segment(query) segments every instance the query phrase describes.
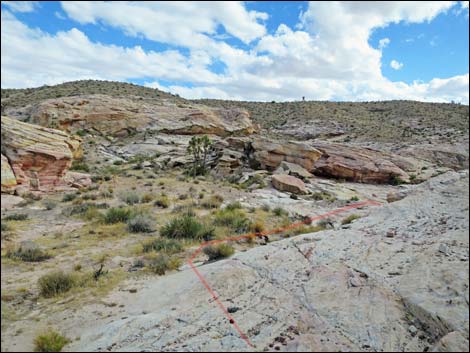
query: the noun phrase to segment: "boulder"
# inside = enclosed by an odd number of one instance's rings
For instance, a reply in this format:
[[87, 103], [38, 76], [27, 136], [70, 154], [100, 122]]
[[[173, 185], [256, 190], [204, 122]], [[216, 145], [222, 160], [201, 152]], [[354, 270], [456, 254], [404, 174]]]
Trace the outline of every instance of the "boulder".
[[296, 194], [307, 194], [308, 192], [303, 181], [293, 176], [281, 174], [277, 174], [272, 176], [272, 184], [277, 190], [290, 192]]
[[409, 182], [409, 176], [406, 171], [399, 167], [398, 164], [403, 166], [408, 165], [407, 161], [403, 158], [389, 153], [367, 148], [335, 143], [314, 143], [313, 146], [322, 153], [321, 157], [316, 161], [313, 169], [314, 174], [359, 182], [372, 183], [391, 183], [399, 179], [406, 182]]
[[88, 187], [92, 185], [92, 182], [90, 174], [77, 172], [68, 171], [65, 176], [64, 180], [71, 186], [77, 188], [83, 188]]
[[307, 179], [313, 177], [313, 175], [302, 167], [296, 164], [283, 161], [282, 161], [279, 167], [275, 170], [274, 174], [286, 174], [291, 175], [297, 177], [301, 179]]
[[304, 142], [289, 141], [285, 142], [277, 141], [275, 142], [262, 139], [258, 139], [252, 142], [253, 154], [253, 159], [260, 164], [262, 169], [274, 170], [284, 161], [297, 164], [298, 165], [309, 171], [313, 170], [314, 163], [320, 158], [321, 154], [319, 150]]
[[1, 192], [8, 192], [12, 190], [17, 185], [16, 178], [11, 167], [7, 158], [2, 154], [1, 155]]
[[[63, 177], [71, 165], [73, 157], [80, 149], [80, 140], [70, 136], [62, 131], [43, 127], [18, 121], [2, 115], [1, 120], [1, 148], [13, 171], [18, 187], [39, 191], [52, 191], [56, 186], [65, 185]], [[3, 165], [4, 161], [2, 158], [2, 189], [3, 187]]]
[[246, 135], [255, 132], [256, 128], [253, 124], [247, 111], [239, 109], [225, 109], [211, 108], [201, 105], [177, 105], [166, 102], [162, 104], [156, 104], [124, 98], [111, 97], [102, 95], [91, 95], [76, 97], [65, 97], [43, 101], [32, 108], [31, 113], [31, 121], [44, 126], [53, 126], [66, 131], [75, 132], [83, 129], [97, 132], [105, 136], [111, 136], [122, 138], [137, 132], [144, 132], [144, 141], [151, 130], [172, 134], [190, 135], [195, 134], [212, 134], [221, 136], [238, 135]]

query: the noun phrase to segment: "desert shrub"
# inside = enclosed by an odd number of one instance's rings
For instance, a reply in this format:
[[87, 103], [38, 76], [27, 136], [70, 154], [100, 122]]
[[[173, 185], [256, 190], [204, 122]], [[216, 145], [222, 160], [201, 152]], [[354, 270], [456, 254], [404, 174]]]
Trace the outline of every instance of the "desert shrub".
[[89, 166], [82, 160], [74, 160], [71, 165], [70, 170], [78, 171], [89, 172], [90, 170]]
[[277, 207], [273, 209], [273, 214], [278, 217], [285, 216], [289, 215], [288, 214], [287, 211], [284, 210], [284, 209], [280, 207]]
[[15, 249], [9, 249], [6, 254], [7, 258], [18, 259], [27, 262], [40, 262], [52, 258], [49, 254], [45, 252], [38, 247], [32, 246], [34, 247], [23, 247], [21, 246]]
[[159, 275], [164, 275], [167, 270], [173, 270], [177, 269], [181, 265], [181, 261], [179, 259], [175, 258], [170, 258], [168, 255], [164, 254], [158, 254], [158, 255], [150, 260], [148, 266], [152, 271]]
[[360, 216], [356, 214], [353, 214], [345, 218], [341, 221], [341, 224], [344, 225], [349, 224], [356, 219], [360, 218]]
[[131, 215], [131, 211], [129, 209], [125, 208], [109, 208], [105, 214], [104, 217], [104, 222], [107, 224], [112, 224], [122, 222], [126, 222], [130, 219]]
[[264, 231], [265, 229], [265, 223], [259, 220], [258, 221], [251, 223], [249, 229], [250, 227], [250, 231], [256, 233], [260, 233]]
[[23, 221], [28, 219], [28, 215], [27, 214], [23, 214], [16, 213], [9, 215], [4, 218], [3, 220], [8, 221]]
[[61, 352], [62, 348], [71, 341], [57, 332], [52, 330], [48, 330], [48, 331], [44, 333], [37, 336], [34, 340], [34, 352]]
[[241, 209], [242, 207], [241, 203], [238, 201], [230, 203], [225, 207], [225, 209], [230, 210]]
[[358, 196], [354, 196], [350, 198], [350, 201], [356, 202], [354, 201], [359, 201], [359, 197]]
[[105, 209], [109, 207], [109, 205], [105, 203], [98, 204], [92, 203], [87, 203], [79, 203], [75, 205], [72, 205], [63, 209], [62, 214], [67, 216], [78, 215], [86, 215], [85, 219], [91, 219], [95, 217], [96, 216], [98, 216], [97, 209]]
[[239, 209], [229, 210], [231, 209], [224, 209], [216, 212], [214, 220], [214, 225], [225, 226], [231, 228], [238, 233], [242, 232], [247, 230], [249, 225], [249, 221], [244, 211]]
[[316, 192], [311, 195], [311, 198], [318, 201], [323, 200], [329, 201], [331, 202], [335, 200], [336, 199], [335, 196], [327, 192]]
[[173, 239], [158, 238], [148, 241], [143, 244], [143, 251], [146, 252], [156, 251], [159, 252], [163, 252], [167, 254], [174, 254], [182, 251], [183, 247], [180, 241]]
[[158, 197], [154, 203], [155, 206], [163, 208], [168, 208], [170, 204], [170, 200], [169, 200], [168, 196], [164, 195], [162, 195]]
[[10, 231], [11, 229], [11, 228], [6, 222], [2, 220], [1, 225], [1, 231], [3, 232]]
[[200, 204], [202, 208], [210, 209], [219, 208], [221, 205], [223, 201], [223, 197], [219, 195], [213, 195], [208, 198], [202, 200]]
[[62, 202], [68, 202], [74, 200], [77, 196], [77, 194], [73, 194], [71, 193], [69, 194], [64, 194], [62, 200]]
[[224, 243], [217, 245], [211, 245], [204, 247], [203, 252], [208, 256], [210, 261], [217, 260], [219, 259], [228, 257], [234, 254], [235, 250], [234, 249], [231, 245]]
[[67, 274], [61, 271], [56, 271], [45, 275], [39, 278], [38, 283], [40, 290], [41, 295], [47, 298], [55, 296], [68, 291], [75, 285], [75, 278], [71, 274]]
[[162, 236], [169, 238], [180, 239], [185, 238], [198, 239], [202, 238], [203, 225], [197, 221], [195, 217], [191, 214], [186, 213], [172, 220], [162, 227], [160, 232]]
[[129, 205], [133, 205], [139, 203], [140, 199], [140, 198], [138, 194], [134, 192], [128, 191], [129, 192], [122, 193], [119, 197], [121, 200]]
[[203, 175], [207, 173], [207, 158], [212, 142], [207, 135], [202, 136], [193, 136], [190, 141], [187, 148], [187, 153], [192, 156], [193, 160], [191, 167], [188, 171], [192, 176]]
[[51, 200], [44, 200], [43, 203], [44, 205], [47, 210], [51, 210], [55, 208], [56, 208], [57, 204], [55, 201]]
[[184, 200], [188, 199], [188, 194], [180, 194], [178, 197], [179, 200]]
[[400, 177], [396, 175], [394, 175], [390, 177], [389, 183], [393, 185], [399, 185], [407, 183]]
[[141, 201], [143, 203], [147, 203], [151, 202], [154, 198], [154, 196], [153, 195], [149, 193], [146, 193], [142, 196]]
[[129, 231], [133, 233], [147, 233], [155, 231], [155, 224], [153, 220], [150, 215], [146, 214], [138, 214], [134, 216], [127, 220], [127, 226]]

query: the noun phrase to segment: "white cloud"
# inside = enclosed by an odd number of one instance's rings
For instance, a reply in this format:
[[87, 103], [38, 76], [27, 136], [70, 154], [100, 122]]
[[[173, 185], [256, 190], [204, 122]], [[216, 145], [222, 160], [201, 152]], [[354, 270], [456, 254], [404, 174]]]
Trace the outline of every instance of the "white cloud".
[[[188, 98], [210, 98], [276, 101], [308, 99], [325, 100], [363, 100], [408, 99], [435, 101], [457, 101], [468, 103], [468, 74], [417, 83], [392, 82], [382, 75], [382, 50], [390, 41], [383, 37], [378, 49], [371, 47], [368, 42], [371, 33], [374, 29], [402, 21], [419, 23], [429, 21], [452, 6], [450, 2], [429, 3], [413, 2], [351, 2], [310, 3], [295, 30], [281, 23], [275, 33], [267, 34], [263, 22], [268, 18], [266, 14], [246, 10], [244, 3], [231, 4], [182, 2], [134, 3], [112, 3], [64, 2], [62, 6], [67, 15], [81, 23], [93, 23], [103, 26], [111, 26], [133, 36], [142, 36], [154, 41], [172, 44], [174, 48], [186, 48], [184, 55], [177, 49], [158, 52], [94, 42], [78, 29], [73, 29], [53, 35], [27, 27], [7, 11], [2, 11], [2, 87], [28, 87], [86, 78], [116, 80], [145, 79], [148, 86], [170, 91]], [[253, 41], [250, 49], [239, 49], [224, 42], [228, 34], [246, 43]], [[223, 73], [216, 74], [209, 69], [213, 63], [224, 66]], [[167, 85], [161, 82], [173, 82]], [[186, 82], [192, 83], [188, 88]]]
[[395, 70], [399, 70], [403, 67], [403, 63], [401, 63], [395, 60], [391, 60], [390, 65], [390, 67], [394, 69]]
[[390, 39], [388, 38], [383, 38], [379, 40], [379, 49], [383, 49], [383, 48], [387, 47], [390, 42]]
[[39, 1], [2, 1], [1, 4], [7, 6], [11, 11], [16, 12], [33, 12], [39, 5]]
[[207, 34], [217, 34], [218, 26], [222, 25], [228, 33], [246, 43], [250, 42], [264, 35], [266, 31], [265, 26], [259, 23], [259, 20], [267, 20], [268, 14], [254, 11], [247, 11], [242, 2], [181, 2], [177, 1], [135, 2], [103, 2], [81, 1], [62, 1], [62, 7], [69, 17], [83, 24], [101, 22], [114, 27], [123, 29], [127, 35], [133, 36], [142, 35], [149, 39], [175, 45], [181, 45], [191, 48], [202, 48], [210, 44], [212, 40]]

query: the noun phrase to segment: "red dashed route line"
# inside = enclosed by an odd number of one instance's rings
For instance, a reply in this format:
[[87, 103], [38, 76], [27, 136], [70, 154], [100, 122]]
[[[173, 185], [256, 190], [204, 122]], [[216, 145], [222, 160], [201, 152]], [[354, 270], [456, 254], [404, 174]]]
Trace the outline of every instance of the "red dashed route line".
[[308, 218], [300, 222], [290, 224], [289, 226], [278, 228], [263, 232], [246, 234], [233, 237], [229, 237], [224, 239], [208, 241], [201, 244], [197, 250], [193, 254], [188, 261], [190, 268], [194, 271], [196, 275], [226, 316], [235, 329], [250, 348], [255, 348], [248, 338], [243, 332], [225, 307], [219, 299], [218, 295], [214, 292], [205, 279], [193, 263], [194, 258], [207, 246], [229, 241], [237, 241], [256, 236], [265, 236], [280, 233], [300, 226], [305, 224], [309, 224], [315, 221], [334, 215], [353, 209], [362, 207], [367, 205], [378, 206], [383, 205], [379, 202], [371, 200], [368, 200], [359, 202], [333, 210], [324, 214]]

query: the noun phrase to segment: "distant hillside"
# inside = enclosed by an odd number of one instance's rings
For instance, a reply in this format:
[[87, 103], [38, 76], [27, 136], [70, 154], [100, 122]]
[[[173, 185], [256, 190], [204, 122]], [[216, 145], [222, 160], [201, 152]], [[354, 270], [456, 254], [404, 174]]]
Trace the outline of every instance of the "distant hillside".
[[253, 120], [265, 128], [283, 133], [290, 132], [294, 137], [303, 131], [310, 129], [315, 130], [315, 126], [335, 126], [340, 131], [347, 131], [350, 137], [356, 140], [371, 140], [387, 142], [396, 142], [401, 139], [412, 136], [419, 137], [437, 136], [458, 138], [464, 136], [468, 136], [469, 124], [469, 106], [450, 103], [429, 103], [413, 101], [346, 102], [310, 101], [284, 102], [246, 102], [208, 99], [202, 99], [193, 101], [208, 106], [229, 108], [234, 107], [244, 108], [250, 112]]
[[129, 83], [91, 80], [82, 80], [52, 86], [24, 89], [1, 89], [1, 99], [2, 113], [8, 108], [19, 108], [35, 104], [47, 99], [71, 96], [102, 94], [116, 97], [143, 100], [147, 103], [160, 103], [162, 99], [178, 104], [201, 104], [214, 107], [229, 108], [244, 108], [250, 113], [253, 120], [272, 135], [290, 136], [294, 138], [305, 139], [317, 136], [330, 136], [341, 135], [343, 140], [387, 142], [414, 141], [434, 143], [440, 141], [453, 143], [468, 138], [469, 122], [469, 106], [446, 103], [428, 103], [412, 101], [351, 102], [304, 101], [277, 103], [279, 102], [252, 102], [203, 99], [190, 101], [162, 91]]
[[130, 83], [108, 81], [88, 80], [82, 80], [80, 81], [74, 81], [52, 86], [42, 86], [37, 88], [17, 89], [1, 89], [1, 96], [2, 112], [5, 107], [22, 107], [31, 104], [37, 103], [47, 99], [71, 96], [99, 94], [103, 94], [115, 97], [143, 97], [149, 99], [169, 99], [177, 101], [184, 100], [179, 97], [159, 90]]

